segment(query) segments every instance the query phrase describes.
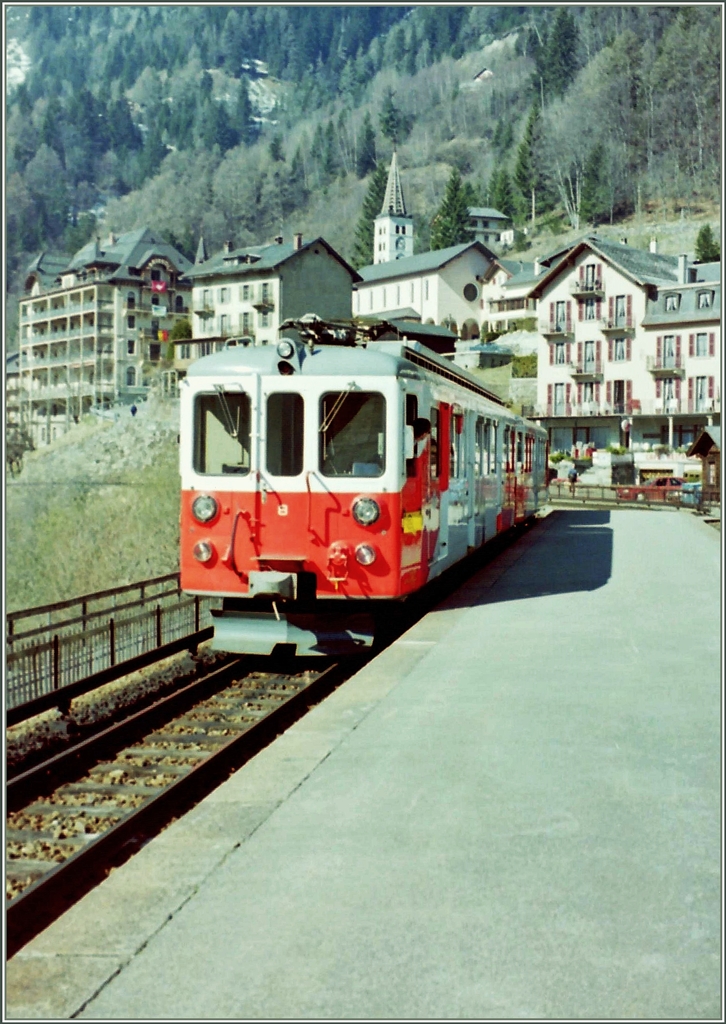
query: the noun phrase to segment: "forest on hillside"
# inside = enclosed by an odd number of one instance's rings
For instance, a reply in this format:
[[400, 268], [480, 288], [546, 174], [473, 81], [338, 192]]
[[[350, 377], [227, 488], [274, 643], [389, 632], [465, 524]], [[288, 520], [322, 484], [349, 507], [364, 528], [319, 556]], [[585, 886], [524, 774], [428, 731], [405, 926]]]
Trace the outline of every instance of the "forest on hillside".
[[[6, 250], [11, 309], [27, 262], [40, 249], [73, 253], [93, 235], [148, 224], [193, 259], [200, 234], [211, 252], [231, 237], [239, 244], [264, 242], [282, 230], [323, 234], [347, 259], [366, 262], [355, 249], [354, 229], [377, 169], [397, 147], [415, 223], [419, 251], [431, 245], [431, 227], [453, 170], [459, 173], [471, 199], [509, 213], [519, 228], [549, 215], [571, 226], [612, 222], [658, 202], [687, 205], [701, 196], [717, 203], [720, 192], [720, 5], [575, 7], [481, 6], [175, 6], [52, 5], [6, 8], [6, 33], [30, 58], [23, 83], [8, 90], [6, 116]], [[486, 67], [492, 73], [477, 84], [473, 78]]]

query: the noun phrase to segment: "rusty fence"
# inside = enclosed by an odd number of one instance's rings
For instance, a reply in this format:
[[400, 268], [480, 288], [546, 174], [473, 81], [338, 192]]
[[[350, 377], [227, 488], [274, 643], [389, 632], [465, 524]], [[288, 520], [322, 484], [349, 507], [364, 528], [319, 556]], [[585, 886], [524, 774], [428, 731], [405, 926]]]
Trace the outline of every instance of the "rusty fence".
[[666, 507], [684, 508], [706, 513], [713, 504], [720, 504], [720, 494], [714, 491], [697, 488], [691, 489], [676, 487], [649, 487], [642, 485], [598, 485], [575, 483], [574, 487], [566, 480], [552, 480], [549, 484], [549, 502], [565, 501], [569, 503], [590, 504], [605, 504], [626, 507], [644, 507], [649, 508]]
[[219, 604], [217, 600], [182, 594], [178, 572], [141, 582], [91, 594], [72, 600], [10, 613], [6, 617], [6, 710], [40, 702], [52, 707], [53, 701], [41, 700], [49, 695], [84, 692], [83, 681], [98, 685], [173, 652], [211, 635], [211, 609]]

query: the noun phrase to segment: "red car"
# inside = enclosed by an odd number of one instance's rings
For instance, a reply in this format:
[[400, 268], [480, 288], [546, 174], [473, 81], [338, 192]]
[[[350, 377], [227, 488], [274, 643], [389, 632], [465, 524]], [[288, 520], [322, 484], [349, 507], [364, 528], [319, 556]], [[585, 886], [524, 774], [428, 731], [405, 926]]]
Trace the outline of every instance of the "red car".
[[682, 486], [686, 482], [684, 478], [672, 476], [662, 476], [654, 479], [643, 485], [625, 486], [617, 487], [616, 494], [619, 499], [638, 501], [660, 501], [679, 500]]

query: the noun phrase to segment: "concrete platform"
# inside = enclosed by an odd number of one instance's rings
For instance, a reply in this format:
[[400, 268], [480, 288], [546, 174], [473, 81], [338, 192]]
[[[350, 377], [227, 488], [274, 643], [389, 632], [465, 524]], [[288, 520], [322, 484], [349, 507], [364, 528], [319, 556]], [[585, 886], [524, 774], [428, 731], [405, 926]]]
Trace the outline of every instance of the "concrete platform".
[[720, 910], [720, 536], [691, 513], [663, 514], [625, 511], [555, 511], [186, 816], [168, 829], [14, 957], [7, 965], [6, 1019], [574, 1019], [721, 1019]]

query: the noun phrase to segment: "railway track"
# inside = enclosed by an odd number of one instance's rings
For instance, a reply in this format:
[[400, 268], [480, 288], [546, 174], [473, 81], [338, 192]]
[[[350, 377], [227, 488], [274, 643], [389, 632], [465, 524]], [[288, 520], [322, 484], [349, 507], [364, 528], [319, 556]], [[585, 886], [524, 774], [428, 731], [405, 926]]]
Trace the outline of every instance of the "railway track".
[[9, 958], [144, 843], [198, 801], [360, 666], [360, 662], [329, 666], [323, 670], [282, 672], [250, 670], [250, 659], [238, 658], [12, 779], [7, 784], [6, 858], [7, 954]]

